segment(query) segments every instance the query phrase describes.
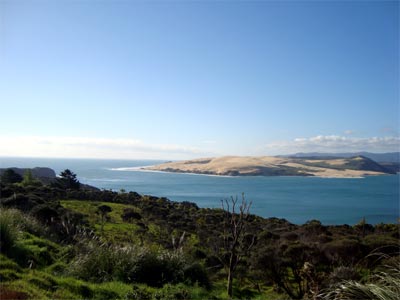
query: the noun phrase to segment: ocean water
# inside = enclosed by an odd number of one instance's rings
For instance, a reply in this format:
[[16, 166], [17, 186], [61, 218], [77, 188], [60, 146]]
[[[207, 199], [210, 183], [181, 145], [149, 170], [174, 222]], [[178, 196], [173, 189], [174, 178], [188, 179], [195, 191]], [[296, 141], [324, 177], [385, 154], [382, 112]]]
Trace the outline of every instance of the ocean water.
[[342, 178], [292, 177], [228, 177], [141, 171], [139, 167], [157, 164], [165, 161], [147, 160], [130, 160], [58, 159], [18, 158], [0, 158], [0, 168], [11, 167], [51, 167], [58, 173], [67, 168], [77, 174], [79, 180], [84, 183], [105, 189], [135, 191], [142, 194], [166, 197], [174, 201], [188, 201], [196, 203], [200, 207], [208, 207], [212, 208], [221, 207], [221, 200], [231, 197], [241, 197], [243, 192], [246, 199], [252, 201], [251, 212], [264, 217], [273, 217], [284, 218], [293, 223], [300, 224], [313, 219], [319, 220], [324, 224], [355, 224], [365, 217], [367, 222], [373, 224], [384, 222], [397, 223], [399, 216], [399, 175], [393, 175], [359, 178]]

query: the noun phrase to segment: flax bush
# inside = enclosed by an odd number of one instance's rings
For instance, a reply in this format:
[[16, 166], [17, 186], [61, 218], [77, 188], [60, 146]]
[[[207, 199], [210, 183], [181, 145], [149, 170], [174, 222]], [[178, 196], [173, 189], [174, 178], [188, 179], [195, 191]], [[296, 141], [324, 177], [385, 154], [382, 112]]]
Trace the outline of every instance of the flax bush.
[[386, 265], [370, 277], [367, 283], [363, 283], [352, 280], [345, 280], [334, 286], [320, 295], [322, 299], [331, 300], [344, 300], [348, 299], [357, 300], [398, 300], [400, 293], [400, 261], [397, 257], [390, 265]]

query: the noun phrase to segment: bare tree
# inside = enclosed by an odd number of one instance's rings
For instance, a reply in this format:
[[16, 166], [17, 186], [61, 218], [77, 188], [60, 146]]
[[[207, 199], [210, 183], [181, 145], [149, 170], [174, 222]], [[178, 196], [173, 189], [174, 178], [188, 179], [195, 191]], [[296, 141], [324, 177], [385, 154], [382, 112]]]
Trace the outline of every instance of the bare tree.
[[99, 206], [96, 212], [98, 214], [101, 216], [101, 234], [103, 234], [104, 224], [107, 217], [107, 214], [112, 211], [112, 208], [110, 206], [106, 205], [103, 205]]
[[246, 239], [246, 235], [248, 228], [249, 211], [252, 203], [245, 200], [244, 194], [242, 194], [242, 200], [239, 206], [238, 202], [238, 197], [232, 197], [229, 199], [221, 200], [223, 212], [224, 212], [224, 234], [223, 232], [225, 256], [227, 258], [222, 260], [227, 271], [227, 292], [229, 297], [232, 298], [233, 292], [233, 283], [234, 273], [238, 264], [253, 246], [255, 241], [255, 235], [250, 239]]

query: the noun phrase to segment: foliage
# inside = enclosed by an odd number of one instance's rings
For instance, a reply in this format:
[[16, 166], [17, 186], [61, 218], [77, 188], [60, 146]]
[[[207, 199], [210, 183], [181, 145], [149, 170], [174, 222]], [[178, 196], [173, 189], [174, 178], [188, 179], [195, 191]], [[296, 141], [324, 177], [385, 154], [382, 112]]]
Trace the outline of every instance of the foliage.
[[0, 211], [0, 253], [10, 254], [12, 252], [16, 245], [19, 233], [19, 229], [13, 218], [13, 213], [9, 211], [2, 208]]
[[106, 205], [102, 205], [100, 206], [99, 206], [96, 212], [96, 213], [100, 214], [101, 218], [101, 233], [103, 233], [105, 219], [107, 218], [107, 214], [112, 211], [112, 208], [110, 206]]
[[[193, 282], [198, 282], [207, 285], [208, 281], [207, 274], [199, 267], [188, 266], [185, 259], [181, 253], [170, 251], [160, 251], [154, 250], [144, 247], [117, 247], [104, 244], [99, 244], [94, 241], [84, 241], [85, 247], [70, 264], [69, 273], [72, 275], [85, 280], [95, 282], [103, 282], [117, 280], [128, 282], [144, 283], [155, 287], [159, 287], [166, 283]], [[80, 249], [83, 246], [79, 245]]]
[[5, 170], [4, 171], [0, 177], [0, 181], [5, 184], [19, 183], [20, 182], [23, 180], [22, 176], [15, 172], [13, 169], [10, 168]]
[[365, 283], [357, 282], [359, 281], [349, 280], [341, 281], [320, 295], [321, 298], [329, 300], [348, 299], [373, 300], [377, 299], [392, 300], [397, 300], [400, 294], [400, 261], [397, 260], [393, 265], [386, 266], [381, 270], [376, 272], [369, 277], [369, 282]]
[[77, 175], [67, 168], [66, 170], [62, 171], [59, 176], [53, 184], [54, 187], [56, 187], [64, 189], [79, 190], [81, 185], [77, 178]]
[[35, 178], [34, 177], [32, 173], [31, 169], [27, 169], [24, 174], [23, 179], [20, 184], [23, 186], [40, 186], [42, 185], [41, 181]]

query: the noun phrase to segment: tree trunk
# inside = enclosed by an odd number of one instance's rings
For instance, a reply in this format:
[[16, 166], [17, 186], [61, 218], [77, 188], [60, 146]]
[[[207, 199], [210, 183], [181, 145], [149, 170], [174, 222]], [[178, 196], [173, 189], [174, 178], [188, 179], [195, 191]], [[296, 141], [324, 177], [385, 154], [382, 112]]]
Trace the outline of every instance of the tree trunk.
[[227, 292], [229, 299], [232, 299], [233, 297], [233, 281], [235, 266], [236, 253], [234, 247], [230, 255], [228, 269], [227, 288]]
[[101, 236], [103, 236], [104, 222], [104, 216], [102, 213], [101, 218]]
[[227, 292], [229, 299], [232, 299], [233, 295], [233, 270], [232, 266], [229, 266], [228, 273], [227, 291]]

